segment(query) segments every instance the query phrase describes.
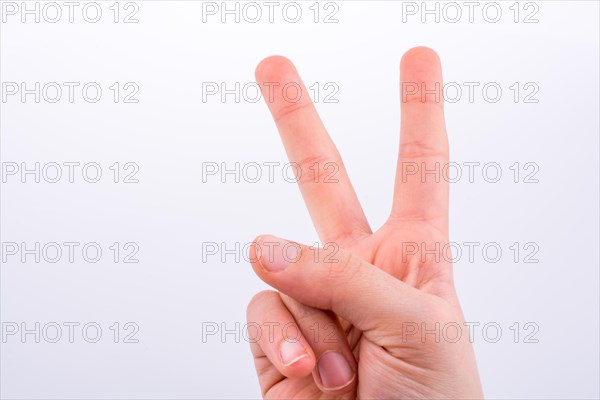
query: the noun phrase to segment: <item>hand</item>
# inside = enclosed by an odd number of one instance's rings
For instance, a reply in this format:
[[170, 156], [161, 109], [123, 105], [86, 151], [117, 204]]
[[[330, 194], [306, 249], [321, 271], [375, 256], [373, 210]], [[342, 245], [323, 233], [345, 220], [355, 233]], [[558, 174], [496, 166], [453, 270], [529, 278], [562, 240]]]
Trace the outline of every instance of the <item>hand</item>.
[[[253, 267], [258, 277], [281, 292], [268, 291], [257, 294], [248, 306], [248, 323], [263, 329], [251, 345], [263, 397], [277, 399], [346, 398], [392, 399], [409, 398], [483, 398], [474, 355], [455, 290], [449, 257], [432, 255], [428, 250], [444, 248], [448, 241], [448, 183], [431, 175], [422, 175], [420, 170], [448, 164], [448, 148], [442, 100], [428, 91], [443, 87], [439, 57], [430, 49], [419, 47], [406, 52], [400, 64], [401, 126], [399, 158], [391, 216], [379, 230], [372, 233], [336, 148], [325, 129], [310, 99], [303, 95], [295, 104], [279, 90], [271, 90], [263, 83], [279, 83], [278, 89], [289, 82], [300, 83], [303, 93], [308, 93], [291, 62], [281, 56], [269, 57], [258, 65], [256, 77], [276, 123], [290, 161], [300, 165], [299, 186], [322, 243], [331, 245], [317, 249], [269, 236], [258, 237], [250, 250]], [[324, 176], [314, 175], [314, 164], [339, 166], [335, 183], [323, 181]]]

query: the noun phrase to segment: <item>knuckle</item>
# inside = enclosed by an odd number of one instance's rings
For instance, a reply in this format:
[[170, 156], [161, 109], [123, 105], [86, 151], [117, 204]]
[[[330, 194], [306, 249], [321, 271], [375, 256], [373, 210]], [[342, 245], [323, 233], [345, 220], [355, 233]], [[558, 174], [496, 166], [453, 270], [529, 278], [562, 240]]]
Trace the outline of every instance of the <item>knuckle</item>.
[[287, 101], [285, 105], [282, 105], [274, 116], [274, 119], [278, 124], [282, 122], [286, 119], [295, 115], [304, 110], [308, 109], [313, 105], [309, 102], [305, 101], [291, 102]]
[[354, 281], [361, 272], [362, 268], [362, 261], [348, 251], [340, 250], [336, 255], [335, 259], [330, 262], [325, 263], [323, 282], [331, 293], [327, 304], [325, 304], [325, 308], [331, 310], [333, 307], [333, 299], [338, 299], [341, 297], [345, 297], [350, 283]]
[[414, 139], [416, 140], [407, 141], [402, 143], [400, 151], [400, 158], [404, 160], [409, 159], [435, 159], [444, 160], [446, 157], [446, 153], [440, 149], [440, 146], [432, 140], [424, 139]]
[[298, 169], [296, 179], [297, 183], [301, 184], [314, 183], [327, 182], [335, 173], [341, 169], [340, 162], [333, 157], [320, 155], [316, 156], [310, 156], [302, 159], [297, 162]]
[[325, 263], [327, 268], [327, 280], [331, 283], [348, 282], [355, 278], [361, 268], [361, 260], [356, 257], [349, 252], [348, 251], [340, 250], [332, 261]]

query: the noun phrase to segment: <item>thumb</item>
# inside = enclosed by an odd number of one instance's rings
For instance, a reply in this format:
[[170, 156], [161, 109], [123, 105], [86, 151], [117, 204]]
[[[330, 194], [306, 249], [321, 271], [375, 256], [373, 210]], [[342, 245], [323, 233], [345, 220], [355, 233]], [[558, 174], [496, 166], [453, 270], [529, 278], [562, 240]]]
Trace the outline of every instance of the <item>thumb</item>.
[[287, 295], [306, 305], [325, 310], [330, 310], [351, 323], [364, 332], [383, 327], [382, 321], [387, 329], [398, 329], [403, 321], [424, 314], [428, 296], [374, 266], [344, 250], [330, 244], [324, 248], [311, 247], [271, 236], [259, 236], [250, 247], [250, 258], [254, 271], [263, 281]]

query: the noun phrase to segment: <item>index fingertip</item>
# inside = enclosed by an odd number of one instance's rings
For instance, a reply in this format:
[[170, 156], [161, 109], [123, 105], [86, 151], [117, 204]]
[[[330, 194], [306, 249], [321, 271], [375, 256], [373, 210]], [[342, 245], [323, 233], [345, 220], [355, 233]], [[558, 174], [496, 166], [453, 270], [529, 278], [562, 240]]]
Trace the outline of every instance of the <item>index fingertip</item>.
[[273, 81], [278, 83], [287, 70], [295, 68], [292, 62], [286, 57], [279, 55], [272, 55], [262, 60], [257, 66], [255, 70], [255, 75], [257, 83]]

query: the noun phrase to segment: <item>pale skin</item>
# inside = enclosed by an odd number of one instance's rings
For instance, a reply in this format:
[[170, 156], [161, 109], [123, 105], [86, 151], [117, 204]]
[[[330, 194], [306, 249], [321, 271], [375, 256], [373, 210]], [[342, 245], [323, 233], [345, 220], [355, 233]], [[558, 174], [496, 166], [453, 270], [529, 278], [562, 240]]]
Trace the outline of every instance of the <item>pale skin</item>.
[[[433, 168], [436, 162], [444, 166], [449, 159], [443, 102], [433, 96], [421, 96], [421, 83], [429, 90], [442, 82], [440, 59], [432, 49], [418, 47], [408, 51], [400, 62], [400, 147], [392, 210], [386, 223], [374, 233], [370, 228], [337, 150], [307, 95], [291, 103], [278, 90], [268, 93], [264, 83], [300, 83], [304, 93], [308, 93], [292, 63], [281, 56], [268, 57], [257, 66], [256, 77], [275, 121], [290, 161], [301, 165], [304, 178], [299, 179], [300, 189], [322, 243], [335, 243], [339, 251], [320, 252], [301, 244], [296, 258], [291, 249], [283, 259], [281, 249], [289, 241], [266, 235], [259, 236], [251, 250], [252, 266], [259, 277], [278, 291], [262, 291], [252, 299], [247, 309], [248, 322], [271, 329], [251, 344], [262, 395], [270, 399], [326, 399], [483, 398], [475, 357], [454, 286], [451, 262], [445, 257], [436, 260], [419, 252], [407, 256], [403, 243], [415, 243], [428, 250], [448, 243], [448, 184], [445, 180], [423, 179], [421, 174], [405, 174], [407, 164]], [[314, 163], [332, 162], [339, 166], [334, 183], [315, 178]], [[441, 327], [452, 327], [441, 337], [434, 335], [436, 323]], [[463, 327], [460, 337], [452, 328]], [[298, 327], [298, 333], [292, 329], [283, 330], [287, 326]], [[258, 251], [270, 247], [274, 252]]]

